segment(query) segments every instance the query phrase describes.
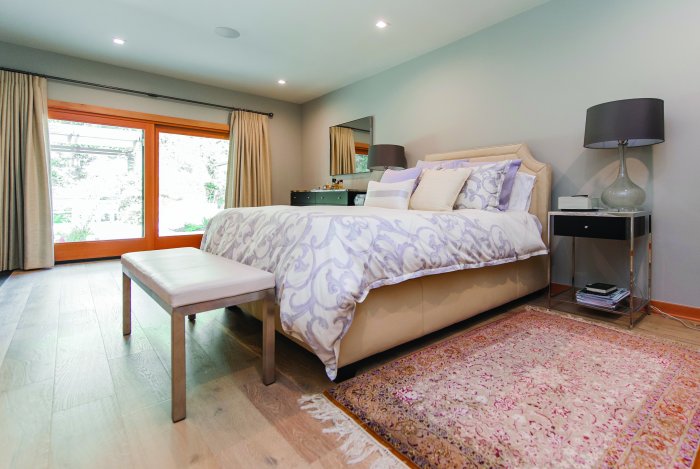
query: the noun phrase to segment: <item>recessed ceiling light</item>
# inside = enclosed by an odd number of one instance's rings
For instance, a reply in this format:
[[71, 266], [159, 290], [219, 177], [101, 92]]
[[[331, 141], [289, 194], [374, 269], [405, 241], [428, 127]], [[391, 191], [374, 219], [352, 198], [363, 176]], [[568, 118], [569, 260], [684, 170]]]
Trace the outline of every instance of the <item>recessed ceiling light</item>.
[[226, 38], [233, 39], [240, 37], [240, 32], [232, 28], [220, 26], [221, 27], [216, 27], [214, 31], [218, 36]]
[[385, 21], [381, 19], [378, 22], [377, 20], [376, 26], [377, 28], [382, 29], [386, 28], [388, 25], [389, 24]]
[[286, 80], [282, 79], [280, 79], [276, 82], [280, 85], [284, 85], [286, 84]]
[[116, 37], [112, 39], [112, 42], [117, 45], [123, 45], [127, 42], [125, 40], [121, 38]]

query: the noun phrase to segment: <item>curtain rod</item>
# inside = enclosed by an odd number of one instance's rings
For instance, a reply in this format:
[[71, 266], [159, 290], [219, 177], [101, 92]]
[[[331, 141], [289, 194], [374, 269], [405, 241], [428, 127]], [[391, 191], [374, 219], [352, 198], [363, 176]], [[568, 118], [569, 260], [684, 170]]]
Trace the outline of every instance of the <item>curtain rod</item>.
[[231, 111], [237, 110], [266, 115], [272, 118], [274, 113], [268, 112], [264, 112], [242, 108], [222, 105], [189, 99], [170, 96], [107, 85], [66, 78], [42, 74], [4, 67], [0, 67], [0, 70], [37, 76], [50, 80], [80, 85], [82, 86], [109, 90], [124, 93], [148, 97], [156, 99], [162, 99], [216, 108]]

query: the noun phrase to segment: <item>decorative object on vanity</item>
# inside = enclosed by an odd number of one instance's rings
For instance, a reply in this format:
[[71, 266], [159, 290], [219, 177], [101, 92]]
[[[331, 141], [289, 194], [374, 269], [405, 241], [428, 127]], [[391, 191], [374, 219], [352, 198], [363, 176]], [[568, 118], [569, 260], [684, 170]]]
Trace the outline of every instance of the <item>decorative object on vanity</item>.
[[367, 165], [368, 149], [372, 145], [373, 135], [373, 117], [369, 116], [340, 124], [329, 128], [330, 152], [330, 175], [333, 176], [358, 173], [363, 173], [370, 172]]
[[376, 170], [380, 171], [388, 169], [401, 169], [406, 168], [407, 164], [406, 160], [404, 147], [399, 145], [389, 144], [378, 144], [376, 145], [372, 145], [369, 149], [367, 166], [371, 170]]
[[[569, 237], [571, 241], [571, 252], [570, 271], [567, 277], [571, 279], [570, 285], [563, 286], [549, 283], [548, 303], [550, 307], [557, 302], [568, 304], [583, 304], [577, 296], [578, 291], [585, 290], [577, 286], [576, 271], [576, 237], [615, 240], [621, 241], [620, 248], [623, 253], [630, 253], [623, 264], [629, 270], [628, 283], [624, 288], [630, 293], [611, 304], [586, 302], [586, 306], [609, 313], [628, 315], [630, 329], [649, 312], [649, 303], [651, 296], [652, 247], [651, 224], [651, 212], [579, 212], [551, 211], [549, 215], [549, 238], [551, 247], [555, 236]], [[554, 270], [556, 249], [550, 252], [550, 273]], [[643, 241], [638, 238], [645, 237]]]
[[356, 205], [356, 195], [366, 193], [362, 191], [344, 189], [336, 190], [313, 189], [311, 190], [303, 190], [291, 191], [290, 198], [290, 205], [295, 206], [322, 205], [336, 205], [349, 206]]
[[591, 107], [587, 111], [584, 141], [584, 148], [608, 149], [617, 147], [620, 161], [618, 177], [601, 195], [603, 203], [610, 208], [622, 211], [633, 211], [641, 207], [645, 199], [645, 191], [628, 178], [625, 159], [625, 148], [652, 145], [664, 142], [664, 101], [656, 98], [639, 98], [608, 102]]
[[597, 211], [600, 207], [600, 199], [590, 197], [587, 195], [576, 195], [572, 196], [560, 196], [558, 199], [558, 208], [562, 211]]
[[397, 457], [416, 467], [662, 467], [691, 468], [699, 446], [700, 424], [700, 399], [696, 398], [700, 382], [700, 353], [688, 346], [629, 333], [578, 318], [571, 318], [541, 308], [527, 307], [521, 311], [423, 349], [344, 382], [319, 395], [303, 397], [299, 403], [317, 419], [333, 423], [330, 430], [346, 437], [347, 454], [360, 454], [373, 448], [360, 435], [372, 434], [376, 442], [393, 449]]

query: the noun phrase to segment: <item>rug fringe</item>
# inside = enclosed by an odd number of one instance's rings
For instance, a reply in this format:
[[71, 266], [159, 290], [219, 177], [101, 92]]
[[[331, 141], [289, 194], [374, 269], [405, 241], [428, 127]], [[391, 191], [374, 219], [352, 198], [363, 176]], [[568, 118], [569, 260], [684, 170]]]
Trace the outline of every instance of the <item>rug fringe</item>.
[[332, 426], [323, 429], [323, 433], [338, 434], [338, 440], [343, 440], [340, 449], [346, 457], [348, 464], [358, 464], [377, 452], [378, 458], [370, 464], [372, 469], [386, 469], [402, 467], [406, 466], [399, 460], [386, 448], [377, 442], [356, 423], [321, 394], [303, 395], [298, 401], [300, 408], [316, 419], [323, 422], [332, 422]]

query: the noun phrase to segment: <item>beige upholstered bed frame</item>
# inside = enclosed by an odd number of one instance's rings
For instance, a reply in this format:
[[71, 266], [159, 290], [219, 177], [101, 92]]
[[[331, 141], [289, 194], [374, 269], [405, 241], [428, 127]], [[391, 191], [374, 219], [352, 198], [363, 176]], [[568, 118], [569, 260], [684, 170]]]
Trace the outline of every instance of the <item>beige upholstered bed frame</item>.
[[[427, 276], [372, 290], [364, 301], [358, 304], [352, 324], [340, 347], [339, 368], [417, 338], [544, 288], [548, 282], [548, 256], [538, 256], [526, 260], [500, 265]], [[516, 158], [522, 160], [520, 171], [535, 175], [536, 179], [529, 212], [538, 217], [542, 225], [543, 240], [547, 243], [547, 215], [550, 205], [551, 181], [551, 167], [533, 158], [525, 143], [427, 155], [426, 160], [432, 161], [468, 158], [472, 161], [497, 161]], [[250, 312], [258, 317], [260, 312], [258, 307], [252, 307]], [[307, 348], [305, 344], [291, 338]]]

